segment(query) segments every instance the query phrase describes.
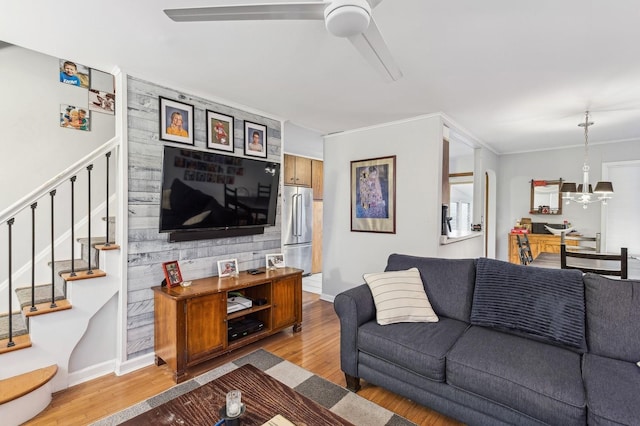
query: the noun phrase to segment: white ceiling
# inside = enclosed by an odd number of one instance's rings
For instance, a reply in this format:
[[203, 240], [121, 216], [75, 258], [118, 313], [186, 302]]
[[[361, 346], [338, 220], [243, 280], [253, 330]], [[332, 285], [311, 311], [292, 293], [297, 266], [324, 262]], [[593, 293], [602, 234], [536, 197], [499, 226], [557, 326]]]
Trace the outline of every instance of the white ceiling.
[[175, 23], [164, 14], [162, 9], [248, 3], [252, 0], [108, 0], [74, 3], [45, 0], [23, 0], [4, 3], [0, 15], [0, 40], [111, 72], [116, 67], [129, 74], [190, 93], [251, 108], [325, 134], [441, 111], [489, 148], [500, 154], [584, 144], [582, 130], [577, 125], [588, 108], [596, 124], [590, 130], [590, 143], [640, 139], [640, 0], [548, 0], [528, 1], [500, 0], [384, 0], [372, 13], [405, 77], [395, 83], [386, 80], [365, 62], [349, 42], [327, 34], [322, 21], [266, 21]]

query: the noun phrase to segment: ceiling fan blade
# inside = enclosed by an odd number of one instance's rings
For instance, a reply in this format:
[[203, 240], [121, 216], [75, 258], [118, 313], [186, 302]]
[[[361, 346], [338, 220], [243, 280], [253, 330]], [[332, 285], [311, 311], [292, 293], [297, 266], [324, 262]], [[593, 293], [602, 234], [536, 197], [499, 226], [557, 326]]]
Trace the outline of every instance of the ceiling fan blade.
[[364, 33], [349, 37], [349, 39], [357, 49], [365, 58], [369, 62], [384, 75], [395, 81], [401, 78], [403, 74], [398, 66], [395, 62], [388, 47], [381, 34], [375, 22], [372, 18], [368, 27]]
[[371, 8], [372, 10], [384, 0], [367, 0]]
[[281, 3], [204, 7], [200, 8], [166, 9], [164, 11], [168, 17], [177, 22], [210, 21], [249, 20], [298, 20], [302, 19], [317, 20], [324, 19], [324, 10], [329, 3], [327, 2], [299, 2], [297, 3]]

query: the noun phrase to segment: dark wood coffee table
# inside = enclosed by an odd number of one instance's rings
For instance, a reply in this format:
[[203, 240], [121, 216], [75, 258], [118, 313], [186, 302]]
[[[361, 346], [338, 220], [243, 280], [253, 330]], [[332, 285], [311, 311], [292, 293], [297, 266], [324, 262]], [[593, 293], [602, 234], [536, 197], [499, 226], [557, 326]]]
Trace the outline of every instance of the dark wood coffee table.
[[203, 425], [210, 426], [220, 419], [219, 409], [225, 405], [226, 393], [234, 388], [242, 391], [242, 400], [247, 409], [241, 419], [241, 425], [262, 425], [279, 413], [294, 424], [315, 425], [353, 425], [344, 419], [263, 372], [252, 365], [245, 365], [198, 388], [137, 416], [121, 424], [128, 425], [148, 425], [152, 424], [173, 425]]

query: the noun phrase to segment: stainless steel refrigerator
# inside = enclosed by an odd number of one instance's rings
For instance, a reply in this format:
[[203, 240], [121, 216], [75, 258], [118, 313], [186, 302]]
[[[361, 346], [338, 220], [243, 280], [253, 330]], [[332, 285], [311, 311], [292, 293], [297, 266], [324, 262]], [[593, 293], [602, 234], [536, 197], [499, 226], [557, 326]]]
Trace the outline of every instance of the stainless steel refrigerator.
[[291, 186], [284, 186], [282, 215], [283, 217], [283, 247], [286, 265], [298, 268], [304, 270], [303, 275], [311, 274], [312, 256], [312, 232], [313, 220], [312, 216], [313, 198], [313, 193], [311, 188]]

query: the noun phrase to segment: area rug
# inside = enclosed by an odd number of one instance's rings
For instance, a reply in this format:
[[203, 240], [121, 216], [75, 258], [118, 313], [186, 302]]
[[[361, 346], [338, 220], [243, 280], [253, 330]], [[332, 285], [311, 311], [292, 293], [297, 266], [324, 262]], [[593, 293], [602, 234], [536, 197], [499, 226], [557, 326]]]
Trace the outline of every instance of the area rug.
[[316, 402], [355, 425], [378, 426], [406, 426], [415, 424], [372, 402], [367, 400], [296, 365], [264, 350], [260, 349], [256, 351], [173, 387], [157, 395], [94, 423], [93, 426], [108, 426], [117, 425], [136, 416], [201, 386], [221, 376], [246, 364], [251, 364], [303, 395]]

